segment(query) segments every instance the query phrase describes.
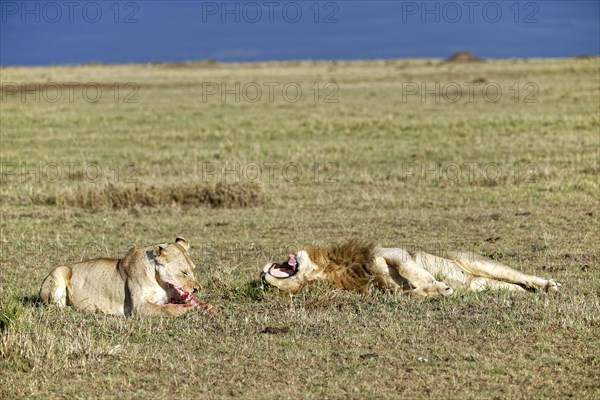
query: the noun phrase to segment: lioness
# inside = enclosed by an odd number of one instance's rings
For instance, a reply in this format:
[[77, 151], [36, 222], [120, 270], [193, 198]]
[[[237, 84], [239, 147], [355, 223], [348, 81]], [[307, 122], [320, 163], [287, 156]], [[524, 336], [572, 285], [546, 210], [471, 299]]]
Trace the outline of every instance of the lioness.
[[445, 258], [421, 252], [412, 253], [399, 248], [382, 248], [368, 242], [354, 240], [344, 244], [327, 247], [309, 246], [293, 251], [285, 262], [266, 264], [261, 274], [263, 284], [270, 284], [285, 292], [296, 293], [311, 282], [322, 281], [334, 287], [364, 292], [373, 287], [396, 292], [428, 297], [452, 295], [453, 287], [473, 291], [488, 289], [527, 290], [549, 292], [558, 291], [560, 284], [554, 281], [522, 273], [505, 265], [473, 253], [459, 252], [452, 252]]
[[195, 266], [188, 253], [189, 243], [184, 237], [177, 237], [174, 243], [154, 245], [146, 248], [131, 248], [122, 259], [100, 258], [57, 267], [42, 282], [39, 297], [44, 304], [55, 303], [62, 307], [69, 305], [82, 310], [98, 310], [108, 314], [152, 316], [180, 316], [197, 306], [210, 312], [216, 309], [206, 303], [198, 301], [193, 294], [199, 290], [200, 286], [193, 273]]

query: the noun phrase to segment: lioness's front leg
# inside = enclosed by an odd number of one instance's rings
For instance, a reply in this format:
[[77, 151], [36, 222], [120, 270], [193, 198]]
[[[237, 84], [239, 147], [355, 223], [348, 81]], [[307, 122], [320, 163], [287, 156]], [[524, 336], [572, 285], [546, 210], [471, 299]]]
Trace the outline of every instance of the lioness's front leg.
[[413, 289], [406, 292], [406, 293], [421, 297], [447, 296], [453, 294], [453, 289], [444, 283], [437, 281], [433, 275], [425, 269], [405, 250], [398, 248], [378, 248], [376, 251], [378, 256], [383, 257], [387, 264], [395, 268], [399, 275], [408, 282]]
[[220, 309], [217, 307], [205, 302], [201, 302], [197, 305], [187, 303], [181, 304], [156, 304], [149, 302], [145, 306], [138, 309], [136, 314], [143, 316], [157, 316], [178, 317], [194, 309], [198, 309], [200, 311], [214, 316], [220, 314]]
[[146, 304], [140, 307], [136, 310], [136, 314], [142, 316], [146, 316], [150, 317], [155, 316], [178, 317], [186, 313], [195, 308], [195, 306], [188, 304], [154, 304], [148, 301]]
[[136, 280], [128, 280], [128, 287], [129, 303], [131, 306], [131, 314], [149, 317], [155, 316], [178, 317], [188, 312], [197, 306], [188, 302], [180, 304], [170, 303], [166, 292], [156, 283], [148, 282], [144, 283]]

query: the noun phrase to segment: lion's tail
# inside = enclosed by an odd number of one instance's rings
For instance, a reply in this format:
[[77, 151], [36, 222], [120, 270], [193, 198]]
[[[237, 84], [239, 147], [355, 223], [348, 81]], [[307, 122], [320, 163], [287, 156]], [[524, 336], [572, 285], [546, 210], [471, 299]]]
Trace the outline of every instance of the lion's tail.
[[68, 294], [68, 289], [70, 286], [70, 282], [72, 271], [70, 267], [66, 266], [61, 266], [54, 269], [45, 279], [42, 284], [39, 295], [41, 301], [45, 304], [53, 303], [63, 307], [67, 306]]

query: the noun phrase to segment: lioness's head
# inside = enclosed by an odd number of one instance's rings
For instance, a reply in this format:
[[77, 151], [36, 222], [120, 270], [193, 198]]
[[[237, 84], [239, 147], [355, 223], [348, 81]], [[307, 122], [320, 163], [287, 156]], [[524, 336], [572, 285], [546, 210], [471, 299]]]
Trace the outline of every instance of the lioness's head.
[[263, 286], [269, 284], [278, 288], [282, 291], [293, 293], [298, 293], [309, 281], [318, 280], [320, 276], [318, 267], [310, 258], [307, 251], [300, 250], [289, 254], [287, 261], [279, 263], [272, 262], [265, 265], [260, 276]]
[[194, 299], [193, 294], [199, 290], [200, 286], [194, 275], [193, 271], [196, 267], [189, 255], [188, 251], [190, 246], [187, 240], [183, 237], [177, 237], [174, 243], [166, 244], [168, 243], [154, 245], [151, 251], [147, 252], [149, 258], [154, 265], [156, 272], [156, 277], [158, 282], [167, 292], [169, 296], [169, 302], [177, 303], [184, 302], [189, 302]]

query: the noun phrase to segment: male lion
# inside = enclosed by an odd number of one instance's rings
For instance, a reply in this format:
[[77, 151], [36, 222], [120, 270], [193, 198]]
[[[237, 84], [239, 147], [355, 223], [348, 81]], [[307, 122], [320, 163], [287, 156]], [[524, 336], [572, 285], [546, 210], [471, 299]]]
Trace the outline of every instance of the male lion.
[[452, 295], [453, 289], [444, 282], [458, 288], [473, 291], [488, 289], [527, 290], [550, 292], [558, 291], [560, 284], [554, 281], [522, 273], [505, 265], [473, 253], [459, 252], [452, 252], [445, 258], [421, 252], [411, 252], [398, 248], [382, 248], [368, 242], [354, 240], [344, 244], [327, 247], [308, 246], [290, 253], [286, 262], [266, 264], [261, 275], [262, 284], [270, 284], [285, 292], [296, 293], [313, 281], [321, 281], [338, 288], [364, 292], [374, 287], [395, 292], [429, 297]]
[[178, 236], [173, 244], [159, 244], [144, 248], [133, 247], [122, 259], [100, 258], [57, 267], [42, 282], [39, 296], [44, 304], [54, 303], [62, 307], [69, 305], [82, 310], [99, 310], [107, 314], [151, 316], [180, 316], [197, 306], [210, 312], [216, 309], [206, 303], [198, 301], [193, 294], [199, 290], [199, 284], [194, 276], [193, 270], [195, 266], [188, 253], [189, 245], [185, 238]]

